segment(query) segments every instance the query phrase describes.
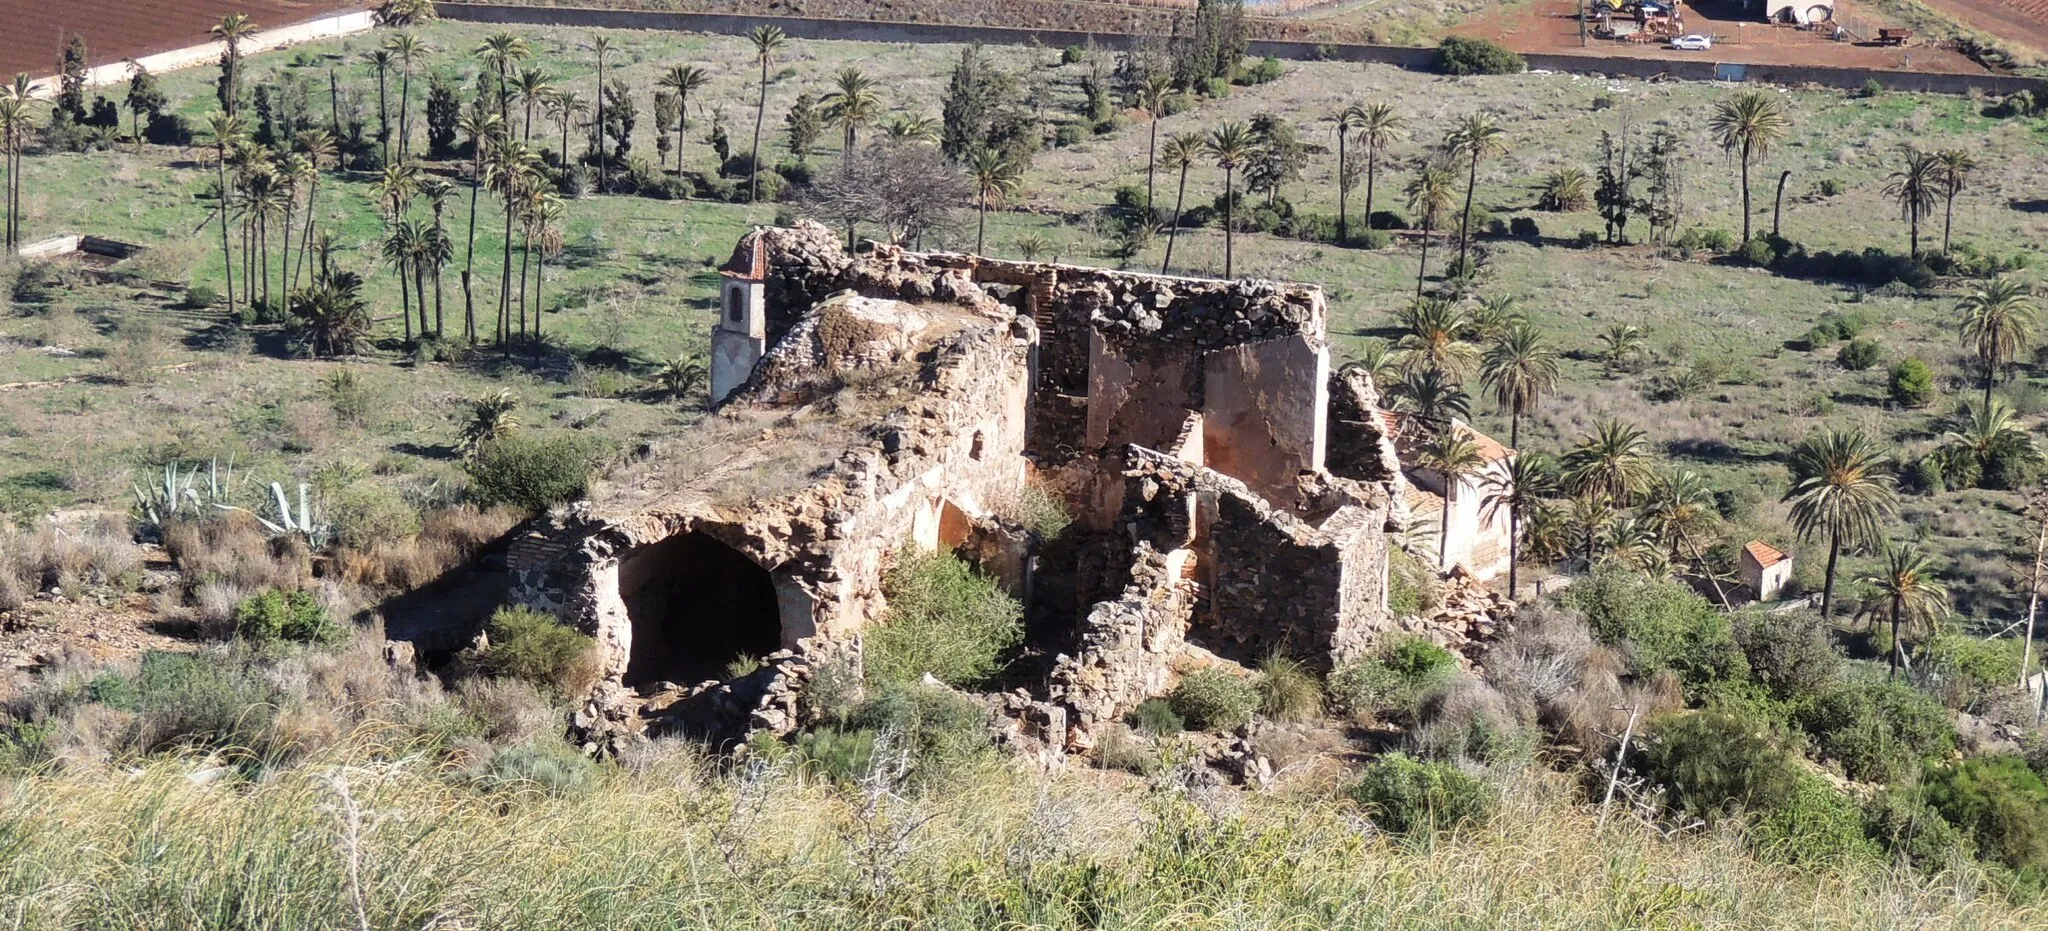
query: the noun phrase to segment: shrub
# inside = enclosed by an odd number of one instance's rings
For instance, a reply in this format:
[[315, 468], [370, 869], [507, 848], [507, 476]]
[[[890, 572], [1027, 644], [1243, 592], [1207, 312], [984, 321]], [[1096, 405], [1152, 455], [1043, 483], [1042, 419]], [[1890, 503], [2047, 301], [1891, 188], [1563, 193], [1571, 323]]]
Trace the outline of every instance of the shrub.
[[1509, 235], [1521, 239], [1533, 242], [1540, 239], [1541, 233], [1539, 225], [1535, 219], [1525, 216], [1512, 217], [1509, 223]]
[[876, 695], [855, 709], [849, 720], [853, 728], [873, 732], [885, 741], [896, 741], [891, 746], [907, 748], [920, 768], [933, 772], [948, 770], [986, 749], [989, 743], [986, 711], [965, 696], [947, 689], [901, 682], [885, 684]]
[[1797, 769], [1791, 757], [1772, 736], [1739, 717], [1717, 710], [1670, 716], [1654, 724], [1644, 752], [1644, 770], [1651, 780], [1668, 788], [1671, 806], [1692, 816], [1713, 819], [1744, 811], [1767, 813], [1784, 809], [1796, 789]]
[[1209, 668], [1185, 676], [1168, 697], [1171, 709], [1183, 719], [1189, 728], [1200, 730], [1228, 730], [1247, 724], [1261, 703], [1259, 694], [1249, 682], [1221, 669]]
[[1844, 187], [1840, 180], [1835, 178], [1824, 178], [1816, 182], [1814, 189], [1817, 196], [1824, 197], [1832, 197], [1840, 195], [1843, 191]]
[[2016, 638], [1994, 638], [1988, 640], [1961, 634], [1942, 634], [1929, 641], [1925, 647], [1928, 666], [1935, 674], [1943, 702], [1950, 707], [1973, 711], [1996, 694], [2013, 689], [2017, 671], [2021, 670], [2022, 641]]
[[1836, 361], [1845, 369], [1851, 371], [1863, 371], [1877, 364], [1882, 354], [1881, 348], [1873, 341], [1861, 338], [1853, 339], [1840, 350]]
[[235, 632], [238, 637], [257, 643], [284, 642], [329, 644], [339, 642], [345, 635], [344, 629], [330, 618], [315, 596], [305, 591], [282, 592], [273, 588], [243, 601], [234, 611]]
[[186, 288], [181, 303], [185, 309], [207, 309], [220, 302], [221, 298], [220, 294], [210, 286], [199, 284], [193, 284]]
[[1800, 771], [1795, 777], [1792, 790], [1781, 808], [1761, 814], [1750, 832], [1750, 842], [1765, 858], [1794, 865], [1839, 866], [1878, 859], [1878, 848], [1866, 833], [1865, 817], [1855, 801], [1816, 775]]
[[1071, 147], [1080, 143], [1085, 138], [1085, 128], [1079, 124], [1073, 123], [1062, 123], [1055, 131], [1054, 147], [1063, 148]]
[[1154, 737], [1168, 736], [1182, 732], [1186, 726], [1185, 722], [1168, 701], [1156, 698], [1143, 701], [1129, 714], [1127, 723], [1135, 730]]
[[1745, 244], [1742, 253], [1743, 257], [1753, 265], [1760, 267], [1769, 267], [1778, 259], [1778, 253], [1766, 239], [1756, 238]]
[[1339, 665], [1329, 676], [1329, 697], [1336, 711], [1354, 718], [1382, 717], [1392, 714], [1412, 717], [1428, 694], [1450, 682], [1457, 674], [1456, 658], [1446, 650], [1418, 637], [1406, 636], [1389, 640], [1376, 654]]
[[1985, 857], [2002, 864], [2037, 882], [2048, 875], [2048, 785], [2017, 756], [2007, 755], [1967, 760], [1931, 771], [1925, 780], [1928, 805], [1967, 834]]
[[1404, 230], [1410, 228], [1405, 218], [1397, 212], [1388, 210], [1374, 210], [1368, 217], [1367, 229], [1378, 230]]
[[1778, 700], [1792, 701], [1818, 694], [1839, 676], [1842, 663], [1818, 618], [1807, 612], [1784, 612], [1745, 611], [1734, 617], [1733, 633], [1747, 660], [1751, 676]]
[[1268, 55], [1251, 67], [1242, 69], [1237, 76], [1236, 83], [1249, 86], [1264, 84], [1277, 80], [1284, 75], [1285, 69], [1277, 58]]
[[534, 513], [583, 496], [591, 476], [593, 455], [590, 442], [574, 437], [519, 433], [493, 440], [480, 447], [476, 456], [466, 464], [473, 494], [483, 506], [511, 505]]
[[133, 742], [139, 750], [151, 751], [176, 747], [232, 749], [261, 753], [270, 746], [268, 731], [280, 696], [245, 656], [231, 652], [175, 653], [155, 651], [144, 654], [133, 677], [112, 673], [102, 674], [87, 687], [92, 700], [141, 715]]
[[418, 534], [421, 529], [420, 513], [396, 491], [388, 487], [363, 482], [351, 485], [330, 496], [327, 511], [337, 541], [343, 546], [365, 552], [376, 544], [395, 542]]
[[1061, 65], [1071, 65], [1081, 63], [1085, 57], [1085, 49], [1080, 45], [1069, 45], [1062, 50]]
[[1878, 79], [1873, 77], [1866, 80], [1854, 95], [1859, 98], [1874, 98], [1881, 95], [1884, 89]]
[[883, 580], [888, 606], [884, 623], [865, 634], [864, 659], [869, 678], [879, 682], [913, 682], [928, 673], [949, 686], [967, 688], [983, 685], [1002, 672], [1005, 656], [1023, 640], [1021, 607], [995, 583], [952, 553], [905, 553]]
[[1679, 236], [1674, 245], [1681, 249], [1719, 253], [1726, 253], [1735, 247], [1735, 235], [1726, 229], [1716, 228], [1690, 227]]
[[1689, 689], [1696, 690], [1718, 681], [1743, 678], [1747, 672], [1747, 662], [1735, 641], [1730, 620], [1690, 587], [1677, 582], [1652, 579], [1626, 570], [1604, 569], [1566, 590], [1563, 602], [1583, 613], [1593, 634], [1603, 642], [1625, 644], [1633, 673], [1643, 678], [1661, 669], [1673, 670]]
[[1357, 246], [1366, 250], [1377, 251], [1387, 248], [1392, 242], [1392, 237], [1388, 232], [1377, 229], [1368, 229], [1353, 235], [1353, 240]]
[[1575, 247], [1583, 249], [1590, 249], [1601, 243], [1601, 237], [1597, 232], [1590, 230], [1580, 230], [1573, 241]]
[[871, 730], [849, 730], [832, 727], [825, 727], [804, 732], [796, 737], [795, 750], [798, 761], [809, 771], [833, 780], [846, 781], [856, 778], [871, 769], [877, 736]]
[[552, 797], [566, 797], [580, 792], [593, 779], [595, 767], [591, 761], [560, 740], [543, 738], [496, 751], [479, 773], [480, 780], [489, 786], [536, 790]]
[[1481, 39], [1453, 36], [1444, 39], [1439, 48], [1439, 69], [1442, 73], [1455, 76], [1515, 74], [1526, 70], [1527, 64], [1523, 56], [1495, 43]]
[[1891, 368], [1888, 380], [1888, 388], [1891, 399], [1901, 406], [1915, 408], [1924, 407], [1930, 404], [1936, 392], [1932, 371], [1924, 361], [1914, 358], [1900, 361]]
[[1256, 686], [1260, 699], [1259, 711], [1266, 717], [1282, 721], [1310, 721], [1321, 717], [1323, 706], [1322, 688], [1316, 676], [1299, 662], [1275, 652], [1260, 663]]
[[1956, 868], [1973, 860], [1976, 854], [1975, 845], [1969, 836], [1928, 805], [1919, 789], [1888, 789], [1870, 800], [1865, 809], [1865, 832], [1876, 844], [1893, 857], [1925, 873], [1933, 874]]
[[1811, 736], [1816, 750], [1825, 758], [1837, 762], [1848, 777], [1859, 781], [1890, 782], [1918, 767], [1921, 760], [1944, 755], [1955, 746], [1956, 737], [1947, 712], [1933, 698], [1906, 684], [1888, 681], [1873, 674], [1839, 681], [1797, 708], [1794, 720]]
[[1498, 803], [1494, 792], [1487, 784], [1449, 764], [1423, 761], [1398, 753], [1385, 756], [1368, 766], [1347, 794], [1362, 807], [1377, 826], [1394, 835], [1409, 835], [1481, 826], [1490, 818]]
[[565, 695], [577, 694], [593, 682], [596, 674], [595, 640], [562, 623], [552, 615], [521, 606], [499, 608], [489, 620], [487, 627], [489, 645], [481, 657], [481, 667], [487, 674], [515, 679]]

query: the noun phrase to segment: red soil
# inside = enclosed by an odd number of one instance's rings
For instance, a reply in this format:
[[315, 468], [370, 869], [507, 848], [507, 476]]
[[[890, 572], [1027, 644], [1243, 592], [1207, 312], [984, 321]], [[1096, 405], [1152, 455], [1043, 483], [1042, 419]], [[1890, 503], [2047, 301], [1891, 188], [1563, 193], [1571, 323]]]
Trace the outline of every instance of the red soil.
[[346, 0], [5, 0], [5, 12], [0, 14], [0, 76], [26, 72], [35, 79], [55, 74], [62, 48], [73, 33], [85, 37], [91, 67], [201, 44], [211, 40], [208, 30], [227, 14], [246, 13], [258, 27], [280, 27], [307, 21], [333, 11], [361, 7]]
[[2041, 53], [2048, 53], [2048, 0], [1927, 0], [1930, 6], [1970, 26], [1996, 37]]
[[[1564, 53], [1760, 64], [1794, 64], [1949, 73], [1980, 73], [1985, 69], [1958, 53], [1924, 44], [1885, 48], [1865, 43], [1832, 40], [1824, 33], [1765, 23], [1736, 13], [1734, 3], [1701, 4], [1693, 0], [1681, 2], [1685, 32], [1712, 35], [1715, 47], [1705, 52], [1675, 51], [1656, 44], [1589, 38], [1582, 48], [1576, 18], [1577, 0], [1533, 0], [1475, 18], [1451, 30], [1455, 33], [1491, 39], [1524, 53]], [[1836, 0], [1836, 19], [1857, 34], [1874, 38], [1879, 26], [1890, 26], [1850, 0]], [[1996, 5], [2007, 0], [1935, 0], [1941, 3], [1963, 2]], [[2048, 0], [2009, 0], [2047, 6]]]

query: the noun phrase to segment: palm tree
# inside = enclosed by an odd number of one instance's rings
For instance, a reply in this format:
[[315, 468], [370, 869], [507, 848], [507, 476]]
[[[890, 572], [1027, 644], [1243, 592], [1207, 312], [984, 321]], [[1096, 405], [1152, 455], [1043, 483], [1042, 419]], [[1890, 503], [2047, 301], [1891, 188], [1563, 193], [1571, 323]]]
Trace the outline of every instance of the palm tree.
[[1429, 245], [1441, 213], [1449, 207], [1455, 178], [1449, 166], [1432, 159], [1422, 164], [1415, 179], [1406, 188], [1409, 209], [1420, 217], [1423, 226], [1421, 252], [1416, 291], [1418, 297], [1422, 295], [1426, 274]]
[[[337, 146], [329, 131], [315, 129], [301, 131], [295, 138], [295, 145], [305, 155], [312, 169], [307, 179], [306, 216], [300, 248], [301, 263], [308, 259], [316, 221], [316, 208], [319, 173], [323, 166], [337, 159]], [[292, 267], [290, 290], [296, 290], [299, 285], [298, 265]]]
[[[597, 146], [598, 176], [598, 193], [609, 193], [609, 162], [606, 139], [605, 100], [606, 81], [605, 70], [608, 56], [616, 48], [608, 36], [599, 35], [593, 42], [591, 46], [596, 58], [597, 90], [595, 105], [596, 130], [593, 136]], [[563, 159], [567, 164], [567, 152]]]
[[1823, 620], [1832, 616], [1834, 582], [1841, 550], [1846, 545], [1858, 545], [1882, 538], [1882, 524], [1896, 511], [1896, 493], [1880, 445], [1861, 433], [1827, 429], [1795, 446], [1789, 460], [1794, 481], [1782, 500], [1791, 503], [1791, 518], [1802, 538], [1828, 537], [1829, 555], [1825, 571], [1822, 604]]
[[391, 135], [387, 96], [388, 73], [395, 61], [395, 57], [389, 47], [381, 47], [366, 53], [365, 58], [376, 70], [379, 95], [379, 124], [380, 160], [386, 165], [390, 164], [390, 147]]
[[487, 182], [500, 197], [504, 205], [504, 236], [498, 328], [500, 347], [509, 348], [512, 301], [511, 257], [514, 223], [524, 195], [534, 186], [539, 160], [529, 145], [518, 142], [503, 142], [492, 147], [492, 157], [488, 164]]
[[565, 246], [563, 221], [566, 211], [562, 200], [551, 191], [541, 194], [531, 209], [533, 241], [541, 253], [534, 269], [534, 335], [537, 340], [542, 334], [541, 319], [545, 264], [549, 259], [559, 255]]
[[2030, 467], [2041, 463], [2042, 455], [2029, 434], [2018, 421], [2012, 408], [2001, 400], [1993, 399], [1983, 405], [1962, 404], [1946, 421], [1938, 452], [1944, 476], [1950, 479], [1951, 487], [1959, 488], [1979, 484], [1987, 471], [1999, 467]]
[[1461, 382], [1465, 368], [1477, 358], [1477, 349], [1463, 340], [1470, 330], [1470, 321], [1462, 302], [1439, 298], [1416, 298], [1398, 312], [1398, 320], [1406, 332], [1395, 346], [1403, 353], [1403, 368], [1412, 372], [1432, 368], [1448, 376]]
[[678, 162], [678, 176], [682, 175], [683, 154], [688, 125], [688, 98], [692, 92], [700, 90], [710, 83], [710, 74], [698, 66], [677, 64], [668, 69], [659, 81], [660, 86], [669, 90], [676, 95], [679, 115], [676, 139], [676, 150]]
[[1147, 113], [1151, 122], [1148, 146], [1147, 165], [1147, 184], [1145, 206], [1145, 222], [1149, 225], [1156, 223], [1154, 209], [1155, 199], [1155, 184], [1160, 124], [1165, 116], [1166, 105], [1173, 93], [1171, 76], [1163, 72], [1156, 72], [1149, 75], [1138, 89], [1138, 103]]
[[361, 281], [353, 272], [342, 272], [291, 295], [290, 312], [299, 322], [306, 350], [316, 357], [355, 354], [372, 329], [372, 321], [359, 296]]
[[25, 100], [9, 96], [0, 99], [0, 156], [4, 156], [7, 175], [5, 198], [7, 213], [4, 238], [6, 252], [11, 255], [18, 250], [18, 185], [19, 167], [16, 159], [21, 147], [19, 142], [23, 127], [27, 124]]
[[1700, 535], [1711, 530], [1719, 517], [1712, 488], [1696, 472], [1678, 469], [1657, 483], [1643, 509], [1643, 515], [1672, 550], [1674, 562], [1679, 550], [1683, 549], [1692, 560], [1700, 573], [1708, 579], [1724, 609], [1730, 607], [1730, 601], [1717, 574], [1713, 572], [1696, 542]]
[[254, 36], [259, 30], [246, 14], [237, 13], [225, 16], [209, 30], [211, 35], [223, 42], [228, 60], [228, 74], [230, 79], [224, 87], [223, 110], [230, 115], [238, 114], [239, 91], [241, 80], [241, 43]]
[[562, 88], [555, 91], [546, 98], [545, 103], [549, 117], [554, 120], [560, 132], [561, 156], [564, 166], [571, 164], [568, 149], [571, 130], [582, 125], [580, 117], [590, 112], [590, 106], [572, 89]]
[[1892, 645], [1889, 658], [1889, 676], [1895, 678], [1904, 660], [1904, 635], [1907, 624], [1919, 622], [1931, 627], [1949, 612], [1949, 600], [1947, 590], [1937, 577], [1931, 559], [1912, 543], [1895, 544], [1887, 542], [1883, 551], [1883, 565], [1876, 573], [1859, 580], [1873, 589], [1877, 599], [1888, 608]]
[[285, 188], [278, 171], [267, 161], [258, 162], [242, 178], [242, 206], [253, 228], [255, 248], [253, 259], [261, 282], [262, 301], [266, 314], [275, 313], [279, 305], [273, 302], [269, 259], [270, 221], [282, 213], [287, 202]]
[[1743, 243], [1752, 239], [1750, 167], [1753, 160], [1768, 157], [1771, 146], [1789, 132], [1789, 118], [1781, 101], [1774, 93], [1750, 89], [1718, 103], [1709, 121], [1709, 129], [1725, 150], [1737, 153], [1740, 165], [1743, 209]]
[[1631, 515], [1610, 520], [1596, 535], [1598, 544], [1598, 561], [1602, 564], [1620, 564], [1650, 577], [1668, 577], [1670, 568], [1669, 561], [1657, 543], [1656, 533], [1648, 522], [1639, 517]]
[[473, 156], [470, 183], [469, 219], [466, 230], [465, 265], [460, 276], [464, 300], [464, 323], [465, 337], [472, 346], [477, 341], [472, 287], [479, 192], [485, 181], [487, 158], [495, 141], [503, 136], [504, 124], [499, 114], [490, 111], [480, 97], [459, 120], [459, 128], [472, 139]]
[[420, 257], [431, 271], [434, 283], [434, 332], [436, 340], [445, 339], [444, 323], [442, 270], [453, 258], [452, 237], [448, 234], [445, 224], [445, 209], [455, 190], [454, 183], [435, 176], [421, 183], [421, 192], [427, 199], [433, 218], [429, 234], [422, 243]]
[[1202, 136], [1195, 133], [1180, 133], [1169, 136], [1164, 152], [1164, 160], [1169, 167], [1177, 169], [1179, 177], [1174, 217], [1169, 229], [1169, 238], [1161, 269], [1161, 275], [1168, 274], [1180, 224], [1189, 169], [1200, 159], [1206, 147]]
[[879, 113], [881, 102], [875, 90], [875, 82], [856, 68], [848, 67], [837, 75], [835, 89], [822, 98], [825, 118], [842, 129], [842, 162], [844, 171], [851, 173], [859, 129], [871, 124]]
[[1603, 373], [1610, 376], [1628, 360], [1641, 352], [1646, 338], [1640, 329], [1634, 325], [1616, 322], [1603, 329], [1597, 336], [1601, 349], [1599, 354], [1603, 361]]
[[1521, 552], [1521, 527], [1523, 515], [1542, 497], [1551, 490], [1554, 467], [1547, 457], [1533, 453], [1521, 454], [1497, 463], [1483, 474], [1481, 481], [1481, 515], [1489, 522], [1496, 520], [1505, 510], [1510, 529], [1509, 568], [1510, 599], [1518, 598], [1518, 568]]
[[1466, 480], [1480, 473], [1487, 461], [1469, 432], [1464, 430], [1442, 430], [1418, 452], [1417, 463], [1421, 469], [1434, 473], [1443, 482], [1443, 502], [1439, 532], [1438, 569], [1448, 569], [1448, 528], [1452, 502]]
[[516, 395], [509, 389], [500, 389], [471, 402], [469, 415], [462, 432], [460, 445], [466, 454], [472, 456], [484, 446], [517, 430], [520, 425], [514, 412], [519, 403]]
[[415, 267], [414, 259], [420, 250], [420, 242], [424, 228], [418, 221], [394, 215], [382, 249], [382, 256], [392, 262], [399, 280], [405, 335], [405, 340], [409, 345], [413, 340], [411, 294], [418, 281], [407, 279]]
[[509, 125], [509, 110], [510, 95], [509, 76], [511, 67], [527, 58], [531, 49], [523, 38], [507, 32], [499, 32], [487, 37], [473, 52], [485, 68], [494, 74], [496, 81], [499, 118]]
[[665, 394], [676, 400], [684, 399], [704, 383], [707, 374], [704, 367], [687, 356], [679, 356], [665, 364], [656, 374], [655, 381]]
[[1569, 504], [1565, 520], [1570, 529], [1568, 534], [1577, 538], [1581, 545], [1581, 556], [1588, 570], [1593, 569], [1595, 540], [1609, 536], [1609, 528], [1616, 522], [1618, 515], [1613, 500], [1604, 494], [1582, 492], [1574, 495]]
[[1497, 403], [1511, 414], [1510, 448], [1519, 448], [1519, 423], [1523, 416], [1534, 411], [1559, 379], [1559, 365], [1555, 353], [1543, 344], [1539, 331], [1531, 323], [1520, 322], [1508, 327], [1486, 351], [1480, 361], [1481, 384], [1493, 392]]
[[1225, 203], [1226, 279], [1234, 278], [1234, 214], [1235, 196], [1234, 187], [1235, 169], [1254, 154], [1258, 141], [1245, 123], [1228, 121], [1209, 135], [1205, 143], [1207, 152], [1225, 172], [1226, 184]]
[[1335, 119], [1338, 157], [1337, 177], [1339, 198], [1338, 233], [1338, 243], [1348, 245], [1350, 241], [1348, 226], [1348, 195], [1352, 180], [1348, 155], [1348, 143], [1351, 133], [1359, 127], [1363, 118], [1363, 109], [1358, 105], [1352, 104], [1339, 111]]
[[2013, 278], [2001, 277], [1971, 289], [1957, 304], [1959, 336], [1965, 348], [1972, 350], [1984, 371], [1984, 406], [1989, 408], [1994, 379], [2000, 368], [2013, 362], [2017, 356], [2031, 345], [2037, 323], [2037, 308], [2027, 286]]
[[410, 31], [402, 31], [387, 39], [386, 47], [393, 55], [399, 67], [401, 76], [401, 102], [399, 116], [399, 157], [401, 161], [409, 158], [410, 105], [409, 100], [410, 81], [416, 67], [432, 49]]
[[1391, 387], [1399, 382], [1401, 356], [1385, 340], [1376, 338], [1363, 341], [1357, 353], [1339, 369], [1363, 371], [1376, 385]]
[[1933, 209], [1941, 187], [1941, 163], [1936, 155], [1919, 151], [1909, 146], [1904, 149], [1905, 165], [1888, 176], [1885, 193], [1899, 204], [1902, 217], [1909, 221], [1910, 255], [1916, 259], [1919, 255], [1919, 234], [1921, 218]]
[[[522, 141], [530, 143], [535, 110], [552, 96], [554, 88], [552, 78], [546, 71], [538, 68], [522, 68], [514, 79], [512, 94], [522, 103], [523, 111]], [[560, 153], [564, 167], [569, 164], [569, 154], [565, 151]]]
[[1413, 416], [1420, 430], [1433, 434], [1454, 418], [1469, 418], [1470, 398], [1461, 385], [1439, 369], [1431, 368], [1406, 375], [1388, 391], [1393, 407]]
[[318, 171], [310, 157], [302, 153], [295, 152], [285, 157], [280, 167], [280, 177], [283, 182], [286, 196], [284, 205], [282, 251], [280, 262], [280, 289], [288, 294], [292, 287], [291, 276], [294, 265], [291, 254], [291, 248], [296, 232], [293, 216], [295, 212], [298, 192], [304, 187], [310, 196], [310, 185], [317, 181]]
[[884, 133], [889, 140], [902, 143], [935, 144], [939, 141], [942, 134], [943, 124], [937, 119], [927, 115], [898, 114], [884, 128]]
[[1444, 137], [1444, 147], [1447, 155], [1468, 159], [1468, 178], [1460, 224], [1459, 267], [1469, 272], [1467, 261], [1470, 238], [1469, 226], [1476, 187], [1476, 170], [1482, 158], [1504, 154], [1509, 150], [1505, 131], [1490, 114], [1476, 113], [1468, 116]]
[[226, 173], [229, 149], [240, 142], [245, 131], [243, 123], [238, 116], [225, 112], [216, 112], [207, 118], [207, 130], [214, 142], [217, 158], [217, 191], [219, 198], [217, 215], [221, 226], [221, 241], [227, 281], [226, 292], [229, 310], [233, 310], [235, 305], [234, 276], [228, 217], [230, 190]]
[[749, 203], [758, 200], [758, 190], [760, 141], [765, 114], [766, 94], [769, 81], [769, 68], [773, 57], [786, 43], [786, 36], [779, 27], [767, 25], [757, 27], [747, 35], [755, 50], [760, 69], [760, 91], [757, 106], [757, 116], [750, 159], [750, 186]]
[[1358, 111], [1358, 130], [1357, 141], [1365, 148], [1367, 158], [1366, 191], [1367, 228], [1371, 229], [1377, 162], [1387, 147], [1405, 137], [1406, 131], [1402, 118], [1387, 103], [1371, 103]]
[[1578, 442], [1564, 455], [1565, 483], [1577, 495], [1591, 494], [1609, 498], [1620, 506], [1627, 506], [1633, 498], [1649, 487], [1654, 478], [1651, 447], [1643, 431], [1613, 418], [1596, 422], [1592, 431], [1582, 434]]
[[438, 13], [434, 5], [434, 0], [384, 0], [373, 8], [377, 24], [389, 27], [403, 27], [431, 22], [438, 19]]
[[1969, 151], [1952, 149], [1938, 152], [1935, 156], [1939, 163], [1938, 186], [1945, 203], [1942, 250], [1945, 255], [1950, 251], [1950, 236], [1952, 225], [1954, 200], [1964, 189], [1969, 175], [1979, 166]]
[[999, 203], [1016, 193], [1021, 186], [1022, 174], [1016, 164], [997, 150], [985, 148], [976, 151], [970, 158], [967, 165], [967, 174], [977, 193], [977, 231], [976, 254], [982, 254], [985, 246], [985, 219], [991, 200]]

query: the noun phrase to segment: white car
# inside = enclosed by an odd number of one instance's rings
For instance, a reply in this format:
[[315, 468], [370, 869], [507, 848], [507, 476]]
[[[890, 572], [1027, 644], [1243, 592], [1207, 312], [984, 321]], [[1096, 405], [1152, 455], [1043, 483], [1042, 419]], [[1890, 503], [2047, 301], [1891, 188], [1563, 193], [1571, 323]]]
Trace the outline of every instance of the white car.
[[1711, 50], [1713, 42], [1710, 36], [1694, 34], [1674, 38], [1670, 44], [1670, 48], [1677, 50], [1691, 50], [1696, 51]]

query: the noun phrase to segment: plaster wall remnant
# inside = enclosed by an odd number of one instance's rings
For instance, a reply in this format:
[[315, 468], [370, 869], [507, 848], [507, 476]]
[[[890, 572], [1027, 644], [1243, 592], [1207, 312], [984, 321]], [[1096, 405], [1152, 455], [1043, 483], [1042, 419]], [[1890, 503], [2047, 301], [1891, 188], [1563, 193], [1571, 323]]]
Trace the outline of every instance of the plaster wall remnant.
[[[865, 244], [849, 254], [831, 229], [803, 222], [747, 233], [726, 265], [713, 341], [713, 414], [692, 431], [659, 441], [518, 548], [516, 594], [597, 636], [605, 679], [576, 720], [599, 748], [644, 731], [673, 727], [733, 740], [756, 727], [782, 733], [800, 724], [794, 694], [830, 663], [859, 663], [862, 630], [887, 620], [882, 575], [903, 548], [949, 549], [970, 558], [1029, 606], [1066, 605], [1044, 632], [1052, 659], [1044, 694], [1012, 693], [985, 701], [1009, 740], [1040, 739], [1049, 755], [1090, 745], [1094, 728], [1169, 688], [1189, 661], [1249, 661], [1277, 649], [1325, 666], [1359, 653], [1396, 625], [1386, 608], [1388, 530], [1400, 527], [1403, 480], [1368, 376], [1329, 370], [1324, 297], [1313, 286], [1164, 277]], [[1052, 574], [1041, 569], [1042, 541], [1015, 516], [1027, 484], [1056, 491], [1079, 520]], [[766, 653], [761, 669], [721, 682], [724, 663]]]

